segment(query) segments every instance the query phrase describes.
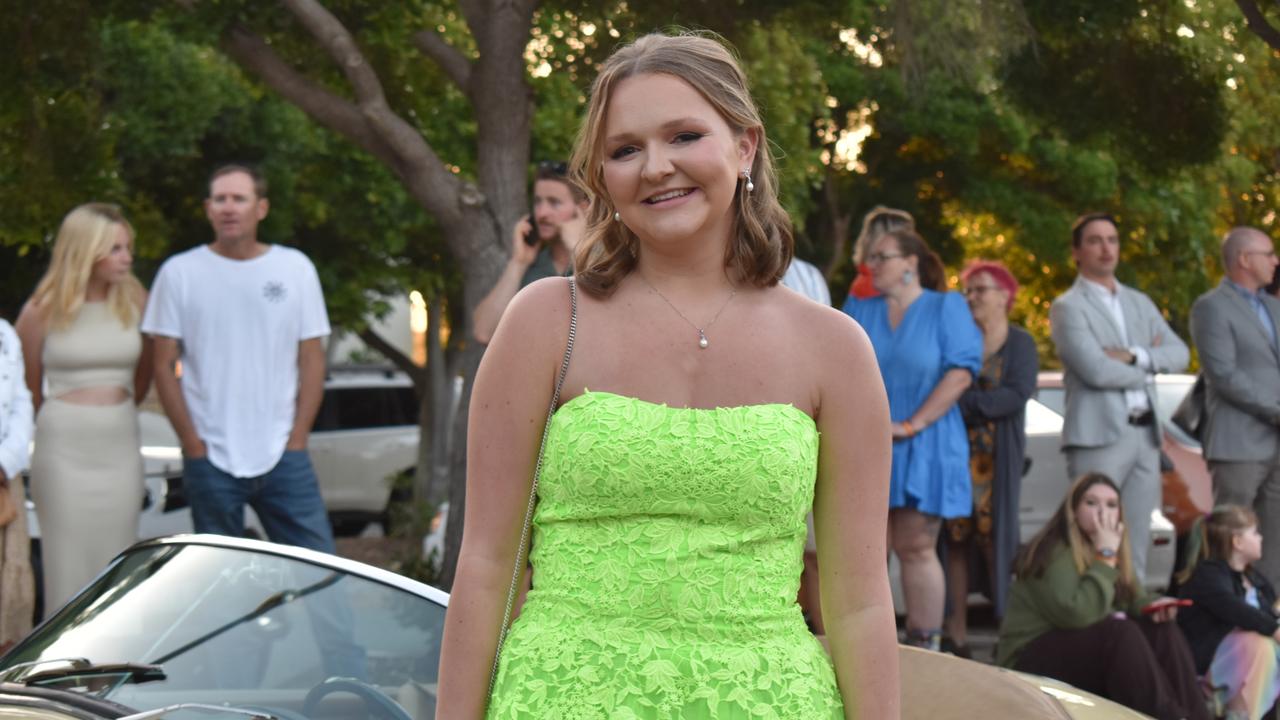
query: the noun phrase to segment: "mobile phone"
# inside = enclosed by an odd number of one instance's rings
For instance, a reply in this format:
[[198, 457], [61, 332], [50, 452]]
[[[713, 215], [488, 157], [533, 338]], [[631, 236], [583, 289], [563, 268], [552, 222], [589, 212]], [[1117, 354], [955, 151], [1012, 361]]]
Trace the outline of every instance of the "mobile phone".
[[1149, 603], [1141, 608], [1142, 614], [1151, 614], [1169, 607], [1188, 607], [1192, 605], [1193, 601], [1189, 599], [1163, 598], [1165, 599], [1158, 599]]
[[536, 246], [540, 240], [540, 235], [537, 224], [536, 218], [531, 212], [528, 216], [530, 230], [524, 236], [524, 242], [529, 246]]

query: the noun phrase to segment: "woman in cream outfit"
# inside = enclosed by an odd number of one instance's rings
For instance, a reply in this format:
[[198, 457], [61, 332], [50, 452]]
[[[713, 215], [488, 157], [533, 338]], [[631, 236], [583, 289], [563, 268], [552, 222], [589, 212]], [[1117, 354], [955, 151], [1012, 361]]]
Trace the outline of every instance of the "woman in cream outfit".
[[55, 241], [50, 266], [20, 315], [17, 327], [23, 346], [26, 379], [36, 410], [35, 448], [31, 463], [32, 493], [42, 531], [46, 609], [55, 610], [95, 576], [120, 551], [135, 541], [143, 494], [143, 473], [135, 402], [143, 399], [151, 381], [150, 354], [137, 327], [147, 293], [131, 272], [133, 230], [115, 205], [89, 203], [76, 208], [64, 219]]

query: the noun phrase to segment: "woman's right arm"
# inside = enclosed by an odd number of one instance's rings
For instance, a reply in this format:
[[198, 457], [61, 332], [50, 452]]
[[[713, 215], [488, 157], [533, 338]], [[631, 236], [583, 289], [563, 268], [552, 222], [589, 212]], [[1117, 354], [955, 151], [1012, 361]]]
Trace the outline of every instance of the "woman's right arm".
[[518, 294], [505, 312], [476, 374], [469, 408], [465, 515], [462, 544], [445, 623], [439, 678], [437, 717], [450, 720], [480, 718], [485, 711], [489, 679], [512, 576], [544, 423], [568, 335], [569, 319], [569, 293], [566, 279], [554, 278], [536, 282]]
[[44, 341], [47, 329], [47, 321], [43, 313], [32, 301], [28, 301], [24, 306], [15, 325], [15, 328], [22, 346], [26, 384], [30, 392], [33, 411], [37, 413], [43, 401], [42, 387], [43, 379], [43, 367], [42, 358]]
[[987, 420], [998, 420], [1024, 411], [1028, 400], [1035, 394], [1039, 367], [1038, 350], [1030, 337], [1011, 329], [1008, 341], [1008, 359], [998, 387], [987, 390], [974, 386], [965, 391], [959, 401], [960, 410], [967, 416], [977, 416]]
[[1101, 620], [1113, 611], [1118, 571], [1101, 560], [1093, 560], [1083, 574], [1077, 572], [1070, 551], [1064, 548], [1058, 551], [1045, 569], [1043, 577], [1026, 579], [1032, 599], [1044, 619], [1055, 628], [1066, 629], [1084, 628]]

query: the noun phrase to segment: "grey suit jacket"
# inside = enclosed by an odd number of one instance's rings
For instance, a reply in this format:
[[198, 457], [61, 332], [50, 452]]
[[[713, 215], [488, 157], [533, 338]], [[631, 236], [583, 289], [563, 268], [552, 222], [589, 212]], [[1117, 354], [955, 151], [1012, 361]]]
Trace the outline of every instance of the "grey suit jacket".
[[[1206, 380], [1206, 397], [1203, 439], [1205, 457], [1210, 460], [1262, 462], [1274, 460], [1280, 440], [1277, 423], [1280, 418], [1280, 354], [1253, 307], [1224, 279], [1219, 285], [1196, 300], [1191, 311], [1191, 329]], [[1264, 293], [1261, 298], [1276, 327], [1280, 329], [1280, 301]]]
[[[1118, 293], [1128, 337], [1126, 343], [1109, 310], [1080, 277], [1072, 287], [1052, 303], [1050, 315], [1053, 340], [1064, 368], [1065, 408], [1063, 447], [1103, 447], [1116, 442], [1127, 425], [1129, 412], [1124, 395], [1125, 389], [1145, 390], [1152, 409], [1157, 408], [1147, 370], [1110, 358], [1103, 350], [1108, 347], [1141, 347], [1147, 352], [1156, 372], [1177, 372], [1186, 368], [1189, 358], [1188, 347], [1171, 329], [1153, 302], [1143, 293], [1118, 283]], [[1153, 441], [1160, 443], [1159, 421], [1152, 425]]]

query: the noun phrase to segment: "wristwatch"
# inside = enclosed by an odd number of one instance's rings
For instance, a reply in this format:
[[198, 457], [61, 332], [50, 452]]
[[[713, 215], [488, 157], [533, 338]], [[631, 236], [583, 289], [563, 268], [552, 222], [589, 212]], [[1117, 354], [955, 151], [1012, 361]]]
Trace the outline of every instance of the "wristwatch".
[[1115, 549], [1109, 548], [1100, 548], [1095, 552], [1099, 558], [1106, 560], [1110, 560], [1115, 558], [1117, 554]]

